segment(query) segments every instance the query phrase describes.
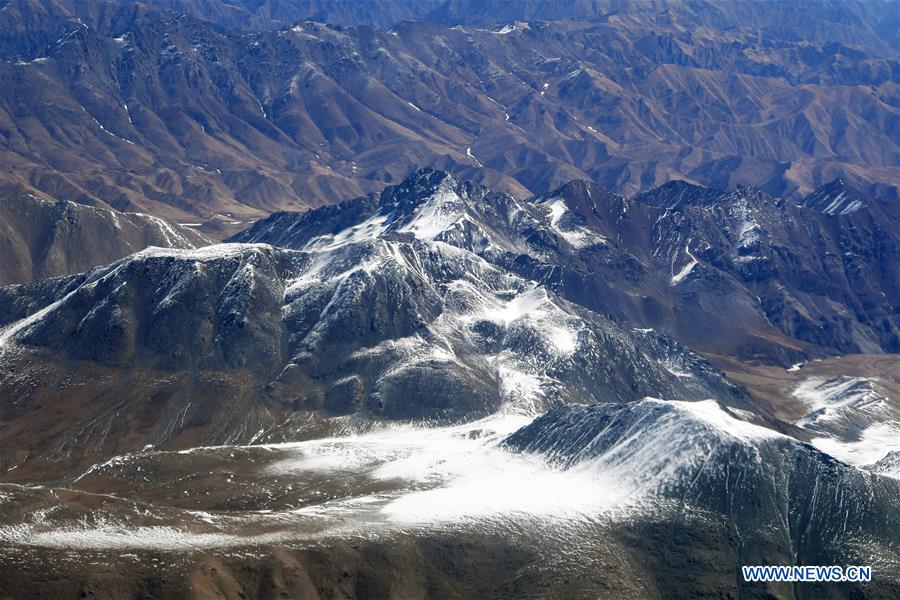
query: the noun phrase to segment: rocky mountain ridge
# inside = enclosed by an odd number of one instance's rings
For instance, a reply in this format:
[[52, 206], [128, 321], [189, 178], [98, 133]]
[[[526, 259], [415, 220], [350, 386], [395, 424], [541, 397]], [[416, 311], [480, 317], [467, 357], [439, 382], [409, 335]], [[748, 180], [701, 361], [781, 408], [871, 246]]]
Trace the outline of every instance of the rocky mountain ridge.
[[[897, 228], [900, 218], [893, 202], [867, 202], [858, 210], [839, 215], [784, 201], [744, 186], [726, 193], [676, 181], [631, 199], [610, 193], [591, 182], [574, 181], [553, 192], [524, 201], [468, 183], [460, 183], [441, 172], [424, 170], [375, 197], [304, 213], [278, 213], [232, 238], [236, 241], [269, 243], [297, 249], [317, 238], [323, 243], [366, 235], [413, 236], [441, 241], [477, 254], [489, 262], [546, 285], [564, 297], [597, 312], [611, 314], [642, 327], [657, 328], [707, 352], [790, 364], [819, 353], [897, 352], [900, 335], [894, 307], [900, 297], [897, 263], [900, 250]], [[835, 182], [814, 193], [807, 204], [842, 193], [842, 184]]]

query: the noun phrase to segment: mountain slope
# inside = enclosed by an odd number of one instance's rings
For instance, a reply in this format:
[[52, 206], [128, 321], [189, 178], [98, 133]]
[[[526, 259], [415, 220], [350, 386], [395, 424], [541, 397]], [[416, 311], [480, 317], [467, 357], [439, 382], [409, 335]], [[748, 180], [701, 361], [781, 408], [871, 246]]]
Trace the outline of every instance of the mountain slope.
[[204, 236], [189, 228], [170, 223], [153, 216], [137, 213], [120, 213], [65, 201], [51, 202], [25, 194], [5, 197], [0, 203], [0, 285], [29, 282], [42, 279], [81, 272], [96, 266], [108, 263], [150, 246], [177, 248], [196, 248], [211, 243]]
[[714, 302], [710, 296], [729, 296], [724, 290], [737, 284], [767, 321], [791, 338], [843, 352], [897, 352], [900, 333], [895, 309], [898, 299], [897, 257], [900, 253], [900, 237], [896, 234], [900, 215], [894, 203], [869, 202], [871, 209], [842, 215], [814, 212], [743, 187], [728, 193], [717, 192], [691, 200], [675, 199], [675, 188], [662, 188], [635, 200], [655, 205], [664, 215], [653, 234], [657, 237], [657, 255], [670, 264], [671, 284], [696, 295], [701, 304]]
[[[790, 438], [734, 417], [712, 401], [687, 403], [646, 399], [626, 405], [567, 406], [550, 412], [508, 437], [505, 444], [518, 451], [541, 456], [569, 471], [596, 473], [634, 497], [647, 492], [672, 512], [664, 518], [669, 523], [684, 519], [692, 537], [702, 538], [704, 529], [726, 531], [728, 550], [717, 557], [727, 565], [707, 567], [724, 571], [737, 565], [778, 564], [881, 564], [880, 572], [887, 574], [898, 561], [899, 481], [857, 470]], [[670, 587], [691, 586], [702, 577], [691, 561], [671, 549], [665, 555], [679, 564], [662, 567], [673, 572]], [[810, 586], [800, 589], [811, 597], [825, 595], [831, 586]], [[748, 592], [754, 585], [738, 580], [735, 586]], [[888, 575], [887, 587], [900, 583]], [[656, 551], [656, 560], [663, 560], [664, 551]], [[683, 568], [686, 576], [675, 574]]]
[[[295, 594], [475, 596], [565, 591], [574, 596], [683, 596], [896, 594], [898, 481], [894, 476], [898, 408], [889, 355], [882, 380], [865, 371], [841, 377], [839, 365], [760, 367], [785, 376], [785, 386], [768, 404], [748, 395], [704, 358], [648, 327], [585, 307], [593, 297], [612, 306], [638, 308], [652, 295], [673, 314], [688, 303], [677, 291], [724, 272], [686, 238], [709, 239], [725, 258], [740, 254], [745, 210], [757, 218], [758, 253], [782, 232], [761, 219], [778, 214], [774, 200], [747, 188], [723, 193], [678, 183], [633, 201], [580, 181], [527, 202], [426, 168], [376, 197], [261, 220], [231, 243], [186, 250], [150, 248], [82, 274], [0, 289], [0, 585], [25, 598], [61, 586], [131, 595], [149, 586], [178, 598], [221, 588], [251, 596], [260, 587]], [[741, 564], [872, 564], [874, 581], [862, 584], [751, 585], [737, 578]], [[868, 213], [863, 209], [837, 217], [794, 206], [810, 227]], [[697, 290], [742, 298], [748, 284], [719, 275], [729, 286]], [[697, 263], [687, 269], [666, 253], [684, 244]], [[48, 583], [41, 567], [62, 555], [66, 566]], [[579, 278], [591, 284], [576, 303], [565, 299]], [[818, 265], [814, 246], [803, 259]]]
[[[898, 481], [849, 466], [761, 425], [758, 416], [709, 401], [675, 402], [647, 398], [630, 403], [559, 407], [527, 424], [530, 417], [501, 415], [447, 427], [389, 424], [365, 432], [293, 443], [191, 448], [177, 452], [145, 448], [96, 464], [70, 482], [48, 488], [0, 484], [6, 498], [0, 515], [1, 581], [29, 598], [40, 575], [23, 569], [15, 556], [45, 561], [65, 552], [70, 558], [53, 581], [73, 581], [89, 589], [102, 589], [109, 577], [75, 572], [86, 559], [110, 567], [118, 590], [140, 589], [142, 577], [168, 591], [167, 596], [188, 597], [197, 589], [176, 589], [178, 583], [226, 579], [230, 590], [249, 592], [260, 584], [293, 596], [334, 587], [353, 598], [391, 590], [444, 597], [565, 592], [574, 596], [591, 596], [602, 590], [629, 597], [700, 595], [832, 597], [860, 594], [891, 597], [898, 590]], [[741, 564], [871, 564], [871, 583], [746, 583], [739, 575]], [[140, 566], [154, 553], [160, 556], [150, 569]]]
[[[773, 25], [771, 16], [725, 4], [718, 12], [721, 22], [707, 23], [689, 4], [673, 7], [674, 20], [640, 4], [603, 8], [588, 22], [557, 20], [496, 29], [406, 21], [389, 30], [334, 26], [308, 21], [248, 35], [170, 11], [148, 16], [142, 5], [92, 16], [51, 10], [22, 0], [8, 4], [0, 16], [11, 30], [24, 32], [3, 51], [0, 75], [9, 82], [0, 98], [0, 124], [9, 132], [0, 147], [6, 170], [2, 183], [87, 203], [148, 212], [178, 221], [207, 220], [223, 226], [292, 207], [316, 206], [362, 195], [402, 179], [412, 168], [430, 164], [521, 197], [546, 191], [576, 177], [596, 181], [610, 190], [631, 194], [676, 177], [723, 189], [747, 183], [779, 197], [799, 198], [839, 176], [871, 198], [897, 199], [897, 54], [872, 34], [869, 7], [837, 7], [820, 30], [791, 13], [791, 27]], [[764, 25], [777, 42], [767, 46], [753, 26], [734, 24], [743, 20]], [[701, 36], [687, 33], [707, 24]], [[713, 25], [731, 28], [716, 35]]]

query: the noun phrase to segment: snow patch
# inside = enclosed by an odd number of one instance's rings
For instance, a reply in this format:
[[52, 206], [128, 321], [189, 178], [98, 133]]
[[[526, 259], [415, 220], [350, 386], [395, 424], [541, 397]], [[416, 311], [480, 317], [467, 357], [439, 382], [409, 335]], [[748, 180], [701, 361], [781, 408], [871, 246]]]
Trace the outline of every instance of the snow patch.
[[846, 463], [856, 466], [870, 465], [877, 462], [893, 451], [900, 451], [900, 426], [896, 423], [880, 423], [869, 427], [864, 430], [859, 440], [855, 442], [847, 442], [828, 437], [820, 437], [812, 439], [810, 443], [818, 449]]
[[439, 235], [461, 220], [465, 214], [465, 206], [462, 200], [448, 185], [442, 184], [432, 197], [418, 206], [411, 221], [398, 230], [402, 232], [411, 232], [416, 238], [424, 240], [433, 240]]
[[0, 539], [9, 544], [42, 547], [99, 550], [148, 549], [170, 551], [183, 551], [210, 548], [230, 547], [251, 544], [260, 544], [276, 542], [287, 538], [286, 533], [265, 534], [254, 536], [245, 536], [221, 533], [197, 533], [170, 526], [131, 526], [115, 523], [102, 523], [94, 526], [86, 524], [80, 527], [59, 528], [47, 530], [28, 524], [0, 527]]
[[29, 61], [18, 61], [14, 64], [17, 66], [25, 66], [35, 64], [43, 64], [49, 61], [49, 57], [39, 57]]
[[813, 424], [833, 419], [841, 408], [851, 408], [859, 410], [872, 408], [879, 405], [883, 405], [884, 400], [874, 388], [870, 379], [858, 377], [844, 377], [824, 378], [814, 377], [804, 381], [793, 391], [792, 396], [802, 401], [808, 410], [807, 414], [794, 422], [801, 427], [807, 427]]
[[[776, 431], [734, 417], [729, 414], [714, 400], [706, 400], [702, 401], [668, 401], [668, 403], [677, 407], [681, 411], [719, 431], [735, 438], [746, 441], [776, 439], [786, 437]], [[650, 399], [661, 403], [661, 400]]]
[[621, 500], [614, 485], [598, 485], [599, 477], [564, 471], [548, 465], [542, 458], [508, 451], [499, 444], [507, 436], [529, 422], [531, 418], [514, 415], [496, 415], [482, 420], [458, 426], [442, 428], [425, 428], [395, 425], [363, 435], [312, 441], [295, 445], [297, 456], [273, 465], [271, 472], [280, 476], [307, 471], [343, 472], [352, 473], [365, 468], [375, 480], [408, 482], [404, 492], [390, 498], [378, 510], [387, 523], [402, 526], [476, 522], [481, 519], [495, 517], [507, 518], [514, 514], [537, 515], [545, 519], [568, 518], [582, 514], [596, 514]]
[[677, 285], [690, 275], [694, 268], [698, 264], [697, 260], [689, 250], [689, 244], [685, 244], [685, 252], [692, 262], [690, 262], [680, 269], [678, 273], [673, 273], [670, 280], [670, 285], [673, 286]]
[[545, 289], [538, 287], [535, 283], [528, 291], [515, 297], [501, 306], [492, 309], [485, 312], [483, 316], [490, 320], [507, 324], [526, 315], [536, 312], [539, 309], [549, 300]]
[[376, 240], [384, 234], [387, 228], [387, 217], [383, 215], [376, 215], [358, 224], [343, 230], [333, 235], [327, 234], [313, 239], [306, 245], [305, 249], [317, 251], [329, 251], [350, 244]]
[[606, 238], [594, 233], [575, 223], [563, 198], [551, 198], [544, 202], [549, 210], [549, 226], [572, 246], [577, 249], [581, 249], [595, 245], [607, 243]]
[[470, 158], [474, 160], [476, 164], [480, 167], [483, 167], [483, 165], [475, 156], [472, 152], [471, 147], [467, 147], [466, 150], [466, 155]]

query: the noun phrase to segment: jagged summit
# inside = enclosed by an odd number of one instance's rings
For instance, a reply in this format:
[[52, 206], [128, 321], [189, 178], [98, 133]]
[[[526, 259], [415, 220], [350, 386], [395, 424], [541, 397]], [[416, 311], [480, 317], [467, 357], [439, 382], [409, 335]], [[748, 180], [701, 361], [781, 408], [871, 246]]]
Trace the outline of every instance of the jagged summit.
[[448, 229], [456, 225], [471, 208], [471, 198], [468, 190], [459, 184], [456, 179], [446, 172], [429, 168], [416, 171], [408, 177], [398, 186], [386, 189], [381, 196], [381, 206], [377, 216], [382, 218], [380, 222], [387, 233], [406, 233], [420, 239], [434, 239]]
[[399, 198], [424, 198], [430, 196], [441, 188], [449, 188], [458, 185], [457, 180], [446, 171], [430, 167], [425, 167], [410, 173], [399, 185], [387, 187], [381, 194], [383, 203], [389, 203]]
[[475, 252], [510, 251], [521, 246], [519, 226], [534, 220], [523, 203], [508, 195], [495, 193], [485, 187], [466, 182], [460, 182], [445, 171], [425, 168], [412, 173], [399, 184], [385, 188], [377, 198], [367, 197], [354, 202], [346, 202], [337, 207], [325, 207], [304, 213], [278, 213], [233, 237], [231, 241], [260, 241], [298, 248], [314, 239], [319, 247], [378, 238], [382, 239], [444, 241]]
[[533, 198], [534, 202], [547, 204], [559, 199], [565, 200], [567, 208], [579, 214], [583, 217], [592, 212], [597, 213], [602, 213], [612, 210], [623, 210], [623, 204], [631, 202], [624, 197], [612, 192], [595, 182], [584, 179], [576, 179], [566, 183], [547, 193]]
[[553, 190], [543, 195], [545, 197], [549, 197], [569, 195], [578, 196], [584, 195], [589, 196], [597, 195], [602, 196], [614, 194], [597, 183], [586, 179], [574, 179], [565, 183]]
[[[303, 213], [274, 215], [233, 238], [299, 248], [311, 243], [317, 247], [376, 239], [439, 241], [462, 249], [527, 278], [546, 283], [565, 297], [597, 311], [612, 314], [674, 334], [687, 343], [714, 351], [761, 356], [790, 366], [809, 351], [878, 351], [896, 348], [898, 325], [888, 306], [894, 306], [900, 285], [890, 274], [898, 245], [896, 215], [886, 211], [872, 212], [869, 222], [834, 228], [829, 217], [771, 197], [751, 187], [742, 185], [726, 192], [675, 180], [630, 200], [585, 180], [574, 180], [541, 196], [522, 200], [459, 180], [443, 171], [423, 168], [375, 197]], [[839, 314], [824, 308], [823, 299], [848, 307]], [[843, 257], [839, 275], [833, 270], [829, 253]], [[721, 301], [713, 298], [727, 298], [728, 317], [717, 307]], [[699, 302], [681, 294], [689, 292], [709, 299]], [[860, 272], [870, 273], [857, 282]]]

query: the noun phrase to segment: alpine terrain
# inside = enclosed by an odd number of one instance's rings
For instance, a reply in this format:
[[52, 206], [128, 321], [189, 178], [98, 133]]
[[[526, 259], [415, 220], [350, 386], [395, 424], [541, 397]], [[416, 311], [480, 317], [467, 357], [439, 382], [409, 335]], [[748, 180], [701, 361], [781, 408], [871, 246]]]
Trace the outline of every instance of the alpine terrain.
[[[900, 237], [898, 11], [889, 3], [596, 2], [167, 0], [143, 2], [0, 0], [0, 459], [0, 598], [894, 598], [900, 596]], [[752, 581], [742, 566], [869, 568], [865, 578]]]
[[[4, 585], [20, 591], [55, 589], [36, 566], [66, 554], [102, 556], [112, 570], [84, 576], [76, 559], [58, 584], [112, 595], [153, 587], [162, 595], [234, 593], [260, 584], [293, 595], [522, 595], [527, 590], [582, 595], [603, 587], [630, 595], [784, 591], [736, 579], [739, 565], [759, 562], [875, 564], [879, 577], [863, 589], [882, 595], [897, 589], [900, 480], [894, 455], [900, 450], [900, 409], [895, 359], [897, 285], [890, 277], [874, 277], [872, 290], [850, 283], [860, 268], [887, 274], [896, 255], [896, 212], [870, 200], [844, 216], [818, 208], [840, 182], [795, 205], [744, 187], [725, 193], [676, 182], [628, 200], [580, 180], [526, 202], [427, 168], [376, 195], [303, 213], [276, 213], [225, 243], [195, 249], [149, 248], [88, 272], [0, 289], [4, 326], [0, 339], [2, 430]], [[753, 370], [734, 366], [752, 355], [758, 368], [781, 372], [783, 391], [775, 399]], [[887, 357], [862, 377], [840, 355], [848, 348]], [[782, 255], [773, 250], [790, 239], [801, 249], [800, 231], [810, 232], [808, 251]], [[830, 247], [859, 243], [840, 267], [828, 259]], [[701, 355], [681, 344], [713, 328]], [[825, 589], [809, 583], [798, 594], [816, 596]], [[869, 294], [888, 298], [888, 306], [864, 302]], [[822, 286], [822, 271], [846, 277]], [[833, 331], [815, 310], [836, 319]]]

